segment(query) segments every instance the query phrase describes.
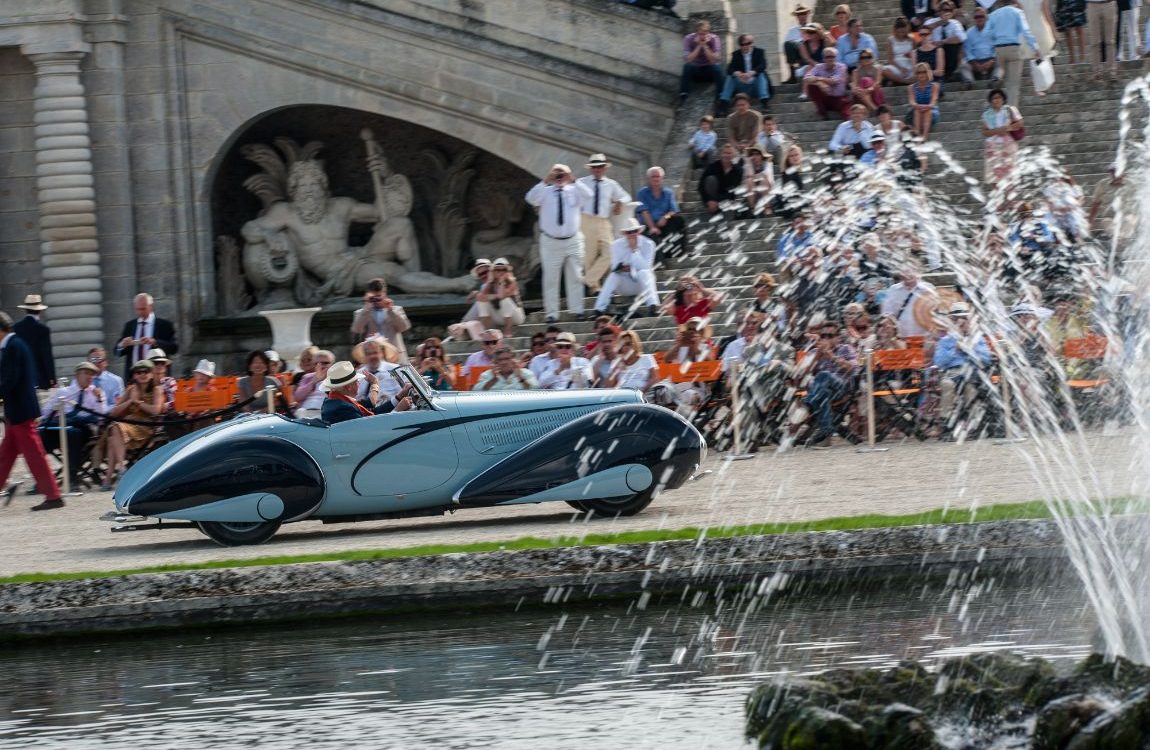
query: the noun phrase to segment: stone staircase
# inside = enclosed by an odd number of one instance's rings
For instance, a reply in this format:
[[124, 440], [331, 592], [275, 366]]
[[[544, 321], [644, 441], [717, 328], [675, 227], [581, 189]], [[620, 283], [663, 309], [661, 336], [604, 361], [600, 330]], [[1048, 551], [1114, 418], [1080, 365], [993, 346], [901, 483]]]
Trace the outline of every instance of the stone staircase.
[[[678, 111], [660, 159], [670, 185], [676, 190], [692, 236], [705, 235], [703, 243], [695, 242], [695, 254], [689, 259], [668, 263], [658, 273], [660, 294], [669, 294], [681, 273], [694, 273], [708, 286], [724, 293], [724, 300], [713, 317], [715, 337], [734, 333], [736, 314], [749, 303], [752, 278], [761, 271], [774, 271], [774, 245], [782, 226], [770, 217], [713, 224], [698, 202], [696, 190], [697, 175], [688, 166], [686, 143], [700, 116], [709, 110], [713, 92], [699, 90]], [[1026, 78], [1019, 108], [1024, 117], [1027, 135], [1023, 146], [1046, 146], [1089, 196], [1097, 180], [1105, 175], [1118, 145], [1120, 124], [1118, 116], [1124, 83], [1143, 72], [1140, 62], [1120, 65], [1120, 82], [1102, 83], [1090, 80], [1088, 66], [1057, 64], [1057, 85], [1044, 97], [1035, 96]], [[969, 176], [982, 180], [983, 144], [979, 123], [990, 85], [982, 81], [966, 92], [957, 83], [947, 84], [939, 122], [931, 136]], [[775, 84], [769, 109], [785, 132], [795, 135], [808, 154], [825, 148], [839, 120], [820, 120], [811, 103], [799, 101], [800, 86]], [[932, 154], [926, 177], [927, 184], [961, 210], [979, 210], [963, 175], [944, 167], [943, 160]], [[850, 5], [880, 45], [880, 58], [884, 57], [885, 41], [897, 13], [890, 1], [865, 0]], [[649, 352], [667, 348], [675, 336], [674, 319], [667, 316], [634, 320], [627, 325], [639, 331]], [[518, 351], [528, 348], [531, 334], [546, 328], [539, 302], [528, 302], [529, 318], [508, 343]], [[907, 110], [905, 87], [885, 88], [887, 102], [898, 116]], [[582, 339], [592, 333], [593, 321], [576, 322], [564, 314], [559, 324]], [[446, 350], [459, 360], [478, 348], [474, 342], [448, 342]], [[817, 7], [816, 20], [830, 19], [834, 3], [823, 1]], [[953, 283], [949, 273], [927, 277], [939, 286]], [[779, 82], [783, 74], [772, 70], [772, 79]], [[591, 311], [593, 298], [585, 299], [586, 310]], [[720, 143], [725, 129], [719, 121]]]

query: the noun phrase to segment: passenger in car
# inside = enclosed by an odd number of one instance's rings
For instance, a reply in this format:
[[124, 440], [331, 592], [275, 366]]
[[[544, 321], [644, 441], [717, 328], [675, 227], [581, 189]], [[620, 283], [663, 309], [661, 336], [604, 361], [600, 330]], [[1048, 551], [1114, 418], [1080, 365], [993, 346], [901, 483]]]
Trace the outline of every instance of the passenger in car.
[[[321, 408], [321, 419], [329, 425], [362, 417], [388, 413], [392, 411], [405, 411], [412, 408], [412, 402], [408, 394], [410, 387], [406, 386], [389, 399], [381, 396], [380, 387], [373, 376], [358, 372], [350, 361], [338, 361], [328, 371], [328, 376], [323, 382], [320, 387], [328, 393]], [[368, 384], [368, 397], [362, 400], [355, 399], [362, 381]]]

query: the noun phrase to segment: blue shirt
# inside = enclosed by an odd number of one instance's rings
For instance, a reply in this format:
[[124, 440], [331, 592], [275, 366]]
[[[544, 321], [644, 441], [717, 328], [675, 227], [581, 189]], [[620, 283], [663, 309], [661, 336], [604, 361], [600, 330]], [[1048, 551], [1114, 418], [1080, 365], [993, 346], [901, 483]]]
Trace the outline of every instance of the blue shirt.
[[809, 231], [801, 235], [796, 234], [794, 230], [787, 230], [780, 238], [777, 244], [777, 260], [782, 261], [794, 255], [799, 250], [811, 244], [812, 236]]
[[642, 222], [642, 215], [645, 211], [650, 213], [652, 221], [657, 223], [664, 215], [671, 212], [678, 213], [679, 208], [671, 190], [663, 186], [660, 197], [656, 198], [649, 186], [645, 186], [637, 192], [636, 199], [640, 204], [636, 209], [636, 216]]
[[994, 46], [991, 41], [988, 33], [989, 27], [979, 30], [976, 26], [972, 26], [966, 32], [967, 36], [963, 45], [965, 54], [967, 60], [985, 60], [995, 58]]
[[957, 338], [952, 334], [948, 334], [937, 342], [934, 354], [932, 364], [942, 370], [947, 370], [959, 368], [968, 364], [987, 365], [991, 360], [991, 355], [985, 337], [979, 336], [976, 341], [974, 348], [974, 358], [978, 361], [972, 363], [970, 353], [959, 348]]
[[122, 393], [124, 389], [124, 384], [122, 379], [117, 375], [109, 370], [105, 370], [97, 375], [93, 378], [93, 384], [100, 388], [106, 394], [108, 405], [115, 405], [116, 400]]
[[829, 143], [829, 149], [836, 152], [841, 150], [845, 147], [860, 144], [869, 150], [871, 138], [873, 134], [873, 126], [869, 121], [863, 120], [859, 129], [855, 129], [852, 121], [846, 120], [838, 125]]
[[692, 136], [689, 142], [691, 147], [694, 152], [705, 152], [714, 149], [717, 142], [717, 134], [714, 130], [706, 131], [699, 129]]
[[878, 52], [875, 40], [869, 33], [860, 32], [857, 47], [853, 46], [850, 34], [846, 34], [838, 39], [836, 45], [839, 57], [839, 62], [853, 69], [859, 65], [859, 56], [864, 49], [869, 49], [878, 59]]
[[1014, 6], [1008, 5], [999, 8], [990, 14], [984, 32], [989, 38], [992, 46], [1016, 45], [1020, 44], [1020, 39], [1024, 39], [1032, 50], [1038, 50], [1038, 44], [1030, 28], [1022, 11]]

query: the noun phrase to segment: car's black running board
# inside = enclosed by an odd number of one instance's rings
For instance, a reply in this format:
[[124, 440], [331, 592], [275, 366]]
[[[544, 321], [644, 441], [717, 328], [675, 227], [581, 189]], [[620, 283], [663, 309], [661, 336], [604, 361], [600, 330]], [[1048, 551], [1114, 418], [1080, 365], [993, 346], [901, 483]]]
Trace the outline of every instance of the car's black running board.
[[449, 506], [444, 507], [415, 509], [404, 511], [399, 511], [365, 514], [330, 516], [323, 517], [315, 516], [305, 520], [318, 520], [325, 524], [329, 524], [406, 518], [417, 517], [438, 516], [454, 512], [456, 508]]

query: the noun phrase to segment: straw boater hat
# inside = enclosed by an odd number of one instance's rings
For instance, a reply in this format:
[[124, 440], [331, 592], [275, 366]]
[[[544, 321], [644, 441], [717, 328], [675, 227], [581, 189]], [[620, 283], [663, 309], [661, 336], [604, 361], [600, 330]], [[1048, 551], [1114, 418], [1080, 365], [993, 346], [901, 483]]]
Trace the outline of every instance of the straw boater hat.
[[813, 11], [806, 6], [801, 3], [795, 7], [791, 14], [797, 16], [803, 14], [809, 14]]
[[131, 371], [142, 370], [154, 370], [154, 363], [150, 360], [144, 359], [138, 361], [131, 366]]
[[162, 349], [158, 348], [151, 348], [147, 354], [147, 359], [154, 363], [158, 362], [166, 364], [170, 364], [170, 360]]
[[590, 156], [586, 164], [587, 167], [610, 166], [610, 163], [603, 153], [595, 153]]
[[477, 258], [470, 272], [473, 276], [478, 277], [481, 270], [490, 269], [491, 265], [492, 265], [490, 260], [486, 258]]
[[394, 364], [399, 364], [399, 351], [392, 343], [381, 336], [376, 335], [371, 337], [356, 345], [352, 351], [352, 359], [361, 364], [366, 363], [366, 357], [363, 351], [364, 344], [371, 342], [377, 343], [381, 347], [384, 361]]
[[47, 309], [47, 306], [43, 304], [41, 295], [37, 294], [27, 294], [23, 304], [17, 305], [17, 307], [28, 311], [40, 312]]
[[348, 384], [352, 382], [360, 382], [365, 379], [364, 375], [356, 370], [355, 366], [350, 361], [337, 361], [329, 368], [327, 378], [320, 384], [320, 388], [325, 391], [330, 391]]
[[508, 259], [503, 257], [500, 257], [495, 259], [492, 263], [492, 269], [498, 268], [511, 269], [512, 266]]
[[93, 364], [86, 361], [82, 361], [74, 367], [74, 372], [87, 371], [98, 374], [100, 369]]
[[194, 373], [201, 373], [206, 375], [209, 377], [214, 377], [216, 368], [215, 363], [205, 359], [201, 359], [193, 370]]

